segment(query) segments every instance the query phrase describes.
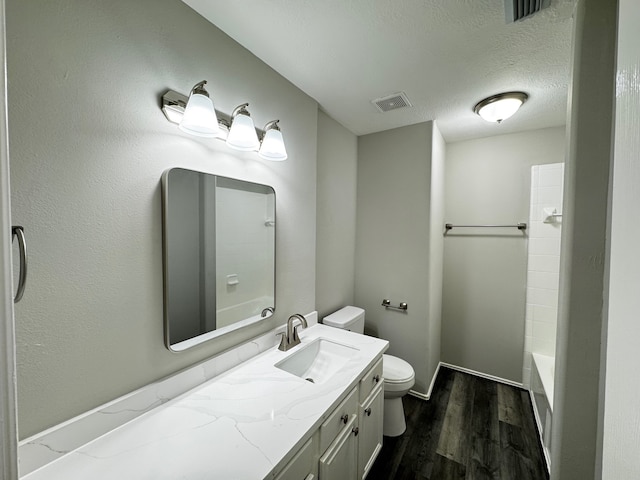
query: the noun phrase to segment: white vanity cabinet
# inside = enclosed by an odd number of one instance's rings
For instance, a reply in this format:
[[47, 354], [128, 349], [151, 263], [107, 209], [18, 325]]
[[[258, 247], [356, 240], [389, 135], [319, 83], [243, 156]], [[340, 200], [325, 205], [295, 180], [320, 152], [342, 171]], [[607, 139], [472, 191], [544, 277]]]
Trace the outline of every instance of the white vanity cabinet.
[[338, 479], [357, 479], [357, 457], [358, 437], [359, 429], [357, 425], [357, 416], [353, 415], [341, 431], [338, 436], [319, 460], [319, 477], [321, 480]]
[[275, 478], [275, 480], [314, 480], [317, 476], [317, 470], [315, 462], [315, 435], [304, 444], [296, 454], [280, 472]]
[[327, 480], [332, 479], [357, 479], [357, 461], [358, 435], [359, 431], [358, 422], [358, 390], [356, 386], [332, 413], [322, 425], [320, 429], [320, 445], [319, 478]]
[[357, 480], [365, 479], [382, 447], [383, 437], [383, 415], [384, 399], [382, 359], [379, 359], [376, 363], [367, 373], [360, 382], [359, 389], [359, 409], [358, 413], [359, 423], [358, 470]]
[[366, 477], [382, 446], [383, 404], [382, 360], [381, 359], [363, 376], [358, 385], [334, 411], [320, 428], [320, 441], [319, 480], [360, 480]]
[[358, 469], [358, 479], [365, 479], [369, 471], [382, 448], [383, 434], [383, 414], [384, 390], [380, 383], [371, 393], [367, 399], [359, 408], [359, 417], [360, 421], [359, 428]]
[[[31, 470], [22, 476], [21, 480], [109, 480], [115, 478], [149, 478], [152, 471], [154, 480], [199, 480], [206, 470], [207, 478], [249, 480], [363, 480], [380, 451], [383, 395], [382, 356], [388, 346], [387, 341], [317, 324], [300, 332], [302, 346], [291, 352], [282, 352], [274, 347], [181, 395], [134, 418], [126, 417], [115, 427], [105, 432], [102, 420], [84, 415], [28, 442], [28, 451], [51, 451], [50, 444], [60, 456], [49, 462], [30, 457]], [[284, 360], [317, 344], [316, 340], [347, 346], [353, 350], [339, 350], [347, 359], [316, 384], [279, 367]], [[127, 411], [158, 399], [159, 383], [99, 408], [99, 412]], [[179, 390], [202, 375], [201, 365], [187, 371], [187, 378], [180, 374], [167, 380], [161, 390]], [[180, 448], [189, 451], [190, 455], [174, 455]], [[345, 359], [338, 355], [322, 361], [340, 361]], [[64, 451], [70, 440], [75, 443], [70, 451]], [[74, 437], [77, 431], [89, 432], [78, 438]], [[88, 417], [93, 423], [83, 423]]]

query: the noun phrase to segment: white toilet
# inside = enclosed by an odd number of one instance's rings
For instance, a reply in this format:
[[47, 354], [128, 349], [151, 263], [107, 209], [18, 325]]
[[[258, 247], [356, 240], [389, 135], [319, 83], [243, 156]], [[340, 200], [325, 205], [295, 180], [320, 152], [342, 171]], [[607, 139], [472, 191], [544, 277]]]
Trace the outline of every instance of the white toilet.
[[[402, 397], [409, 392], [415, 382], [415, 374], [411, 365], [400, 358], [384, 354], [383, 359], [384, 397], [384, 414], [383, 435], [394, 437], [403, 434], [406, 429], [405, 416], [402, 401]], [[323, 318], [323, 324], [334, 327], [348, 330], [357, 333], [364, 334], [365, 312], [362, 308], [347, 306]]]

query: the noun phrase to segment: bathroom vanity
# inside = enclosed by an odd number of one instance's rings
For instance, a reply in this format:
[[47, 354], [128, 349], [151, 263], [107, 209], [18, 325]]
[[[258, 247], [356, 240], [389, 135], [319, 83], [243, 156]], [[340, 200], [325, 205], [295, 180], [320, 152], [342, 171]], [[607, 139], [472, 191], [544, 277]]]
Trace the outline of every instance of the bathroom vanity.
[[388, 341], [320, 325], [314, 325], [300, 332], [301, 344], [286, 352], [279, 351], [275, 345], [222, 374], [89, 441], [22, 478], [30, 480], [143, 479], [280, 479], [360, 479], [366, 476], [382, 445], [383, 395], [382, 354], [388, 347]]

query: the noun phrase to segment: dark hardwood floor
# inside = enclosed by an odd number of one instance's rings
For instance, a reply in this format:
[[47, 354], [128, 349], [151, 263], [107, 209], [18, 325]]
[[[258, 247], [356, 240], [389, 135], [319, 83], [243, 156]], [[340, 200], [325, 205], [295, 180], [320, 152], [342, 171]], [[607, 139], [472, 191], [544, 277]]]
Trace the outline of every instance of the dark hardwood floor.
[[548, 480], [548, 475], [539, 441], [529, 394], [523, 390], [446, 368], [441, 368], [429, 402], [408, 395], [403, 398], [408, 430], [400, 437], [384, 437], [383, 447], [366, 480], [414, 479], [427, 480], [486, 480]]

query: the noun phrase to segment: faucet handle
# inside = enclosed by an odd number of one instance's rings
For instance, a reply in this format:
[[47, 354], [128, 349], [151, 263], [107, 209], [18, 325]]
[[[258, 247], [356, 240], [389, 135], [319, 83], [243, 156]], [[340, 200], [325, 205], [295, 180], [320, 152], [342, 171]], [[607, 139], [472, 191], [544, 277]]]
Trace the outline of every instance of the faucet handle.
[[281, 337], [278, 349], [282, 351], [287, 351], [288, 347], [287, 337], [285, 332], [279, 332], [275, 334], [277, 335], [275, 336], [280, 335]]

